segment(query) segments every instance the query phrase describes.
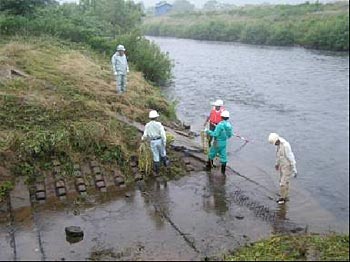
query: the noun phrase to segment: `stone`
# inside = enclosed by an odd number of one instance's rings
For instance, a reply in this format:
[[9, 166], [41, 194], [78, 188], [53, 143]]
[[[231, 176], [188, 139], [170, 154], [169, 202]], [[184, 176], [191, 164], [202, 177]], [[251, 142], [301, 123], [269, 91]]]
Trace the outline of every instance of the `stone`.
[[117, 185], [121, 185], [125, 183], [124, 180], [124, 178], [119, 176], [117, 177], [115, 177], [114, 181], [115, 179], [115, 184]]
[[99, 165], [97, 161], [91, 161], [90, 164], [92, 168], [95, 167], [97, 167]]
[[101, 171], [100, 167], [96, 166], [97, 167], [93, 167], [93, 172], [94, 174], [98, 174], [102, 172]]
[[107, 188], [105, 187], [100, 187], [99, 190], [100, 188], [100, 192], [107, 192]]
[[53, 160], [53, 166], [55, 167], [60, 166], [60, 162], [57, 160]]
[[83, 178], [80, 177], [76, 179], [76, 185], [81, 185], [81, 184], [85, 185], [85, 182]]
[[131, 193], [127, 192], [126, 194], [125, 192], [125, 197], [129, 198], [130, 196], [131, 198]]
[[77, 170], [74, 171], [74, 176], [77, 177], [81, 177], [82, 175], [81, 171]]
[[133, 167], [137, 167], [137, 165], [138, 165], [136, 161], [132, 161], [134, 162], [130, 162], [130, 166]]
[[73, 167], [73, 169], [77, 171], [80, 170], [80, 165], [78, 164], [74, 164]]
[[81, 192], [85, 192], [86, 190], [86, 186], [84, 184], [80, 184], [79, 186], [78, 184], [78, 191]]
[[142, 180], [143, 178], [141, 174], [140, 173], [136, 173], [134, 179], [136, 181]]
[[36, 184], [36, 190], [37, 192], [44, 191], [45, 191], [45, 185], [43, 184]]
[[63, 187], [64, 188], [60, 187], [62, 188], [57, 188], [57, 195], [60, 196], [65, 196], [66, 194], [66, 189]]
[[95, 181], [98, 182], [99, 181], [103, 181], [104, 180], [102, 175], [101, 174], [97, 174], [95, 177]]
[[183, 127], [188, 130], [191, 128], [191, 125], [186, 123], [183, 123]]
[[105, 183], [103, 180], [101, 181], [96, 182], [96, 185], [98, 188], [105, 187]]
[[65, 186], [65, 184], [63, 180], [59, 180], [57, 181], [56, 182], [56, 188], [64, 188]]
[[194, 171], [195, 170], [194, 167], [190, 165], [186, 165], [186, 167], [185, 168], [187, 172]]
[[82, 229], [80, 228], [82, 227], [76, 226], [68, 226], [70, 227], [66, 227], [65, 230], [66, 235], [72, 237], [80, 237], [84, 236], [84, 233]]
[[36, 192], [35, 197], [36, 195], [36, 200], [45, 200], [46, 198], [46, 193], [43, 191], [39, 191], [41, 192]]

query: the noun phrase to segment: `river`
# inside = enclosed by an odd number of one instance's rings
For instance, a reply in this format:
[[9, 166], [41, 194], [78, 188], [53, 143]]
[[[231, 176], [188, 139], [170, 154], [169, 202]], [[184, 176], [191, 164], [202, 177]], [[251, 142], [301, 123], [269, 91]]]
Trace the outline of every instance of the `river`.
[[[243, 141], [236, 138], [232, 139], [229, 147], [230, 163], [233, 167], [266, 185], [277, 187], [277, 173], [273, 170], [275, 148], [266, 141], [270, 132], [276, 132], [289, 141], [296, 157], [298, 173], [298, 177], [292, 181], [291, 187], [308, 192], [321, 206], [334, 214], [339, 222], [345, 222], [348, 229], [349, 205], [349, 59], [349, 54], [310, 50], [296, 47], [273, 47], [248, 45], [244, 44], [155, 37], [147, 37], [158, 45], [162, 51], [167, 52], [174, 63], [173, 73], [174, 77], [172, 84], [164, 90], [169, 98], [177, 101], [177, 114], [182, 121], [190, 123], [193, 131], [199, 132], [210, 110], [210, 102], [220, 98], [224, 100], [226, 109], [230, 111], [235, 132], [251, 141], [242, 148]], [[305, 200], [299, 198], [299, 213], [309, 213], [310, 219], [314, 212], [306, 209]]]

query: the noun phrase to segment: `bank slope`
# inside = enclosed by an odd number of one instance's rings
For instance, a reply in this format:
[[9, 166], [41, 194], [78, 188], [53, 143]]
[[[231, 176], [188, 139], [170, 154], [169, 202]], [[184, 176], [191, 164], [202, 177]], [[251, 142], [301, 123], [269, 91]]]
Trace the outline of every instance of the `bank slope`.
[[126, 94], [117, 95], [115, 89], [115, 83], [108, 57], [102, 57], [84, 47], [50, 38], [12, 38], [0, 41], [0, 181], [11, 180], [14, 175], [25, 175], [28, 181], [34, 180], [41, 170], [52, 168], [52, 162], [54, 158], [64, 164], [67, 173], [73, 172], [74, 163], [85, 160], [93, 159], [105, 164], [117, 165], [121, 170], [127, 172], [126, 164], [131, 154], [137, 152], [137, 146], [140, 136], [137, 130], [114, 119], [116, 113], [124, 115], [131, 119], [146, 123], [149, 109], [158, 109], [164, 121], [175, 118], [174, 107], [163, 98], [159, 89], [151, 85], [142, 77], [141, 73], [131, 71], [128, 80], [128, 90]]

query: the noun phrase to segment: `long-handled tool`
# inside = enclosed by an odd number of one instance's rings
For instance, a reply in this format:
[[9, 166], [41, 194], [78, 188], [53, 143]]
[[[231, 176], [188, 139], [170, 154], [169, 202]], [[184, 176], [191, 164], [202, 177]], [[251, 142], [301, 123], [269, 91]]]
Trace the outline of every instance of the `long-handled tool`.
[[237, 134], [234, 134], [234, 136], [246, 142], [251, 142], [249, 140]]

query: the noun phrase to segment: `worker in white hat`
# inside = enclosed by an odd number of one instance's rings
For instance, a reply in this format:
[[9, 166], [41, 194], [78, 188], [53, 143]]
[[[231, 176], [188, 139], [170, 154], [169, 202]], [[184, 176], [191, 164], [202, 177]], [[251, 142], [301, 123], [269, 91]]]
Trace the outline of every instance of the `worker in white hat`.
[[149, 140], [153, 156], [154, 170], [156, 175], [159, 175], [160, 167], [160, 161], [162, 161], [165, 167], [168, 164], [166, 154], [166, 135], [164, 127], [160, 122], [155, 120], [160, 116], [156, 110], [151, 110], [149, 113], [150, 122], [148, 122], [145, 126], [144, 132], [141, 140]]
[[208, 156], [207, 169], [209, 171], [213, 165], [213, 161], [217, 154], [219, 155], [221, 164], [221, 174], [225, 175], [226, 166], [227, 162], [227, 140], [233, 136], [233, 128], [230, 122], [228, 121], [230, 116], [229, 111], [225, 110], [221, 113], [222, 121], [215, 127], [214, 131], [209, 130], [205, 130], [207, 134], [214, 138], [213, 144], [210, 148]]
[[276, 157], [275, 168], [280, 174], [280, 197], [278, 200], [278, 204], [284, 204], [287, 198], [289, 189], [289, 181], [291, 176], [296, 177], [297, 173], [296, 164], [295, 158], [290, 145], [285, 139], [281, 137], [276, 133], [270, 133], [268, 139], [269, 143], [277, 146], [276, 153]]
[[[206, 120], [204, 124], [205, 127], [209, 120], [209, 130], [214, 131], [215, 128], [217, 124], [221, 122], [222, 118], [221, 117], [221, 113], [225, 110], [223, 100], [219, 99], [215, 100], [217, 101], [211, 103], [213, 107], [212, 108], [209, 115]], [[211, 136], [208, 136], [208, 144], [209, 148], [211, 146], [212, 138]]]
[[126, 48], [122, 45], [118, 45], [116, 51], [112, 57], [111, 61], [113, 66], [114, 74], [116, 77], [116, 87], [117, 93], [121, 93], [126, 92], [127, 77], [127, 73], [129, 73], [129, 69], [126, 55], [125, 54]]

